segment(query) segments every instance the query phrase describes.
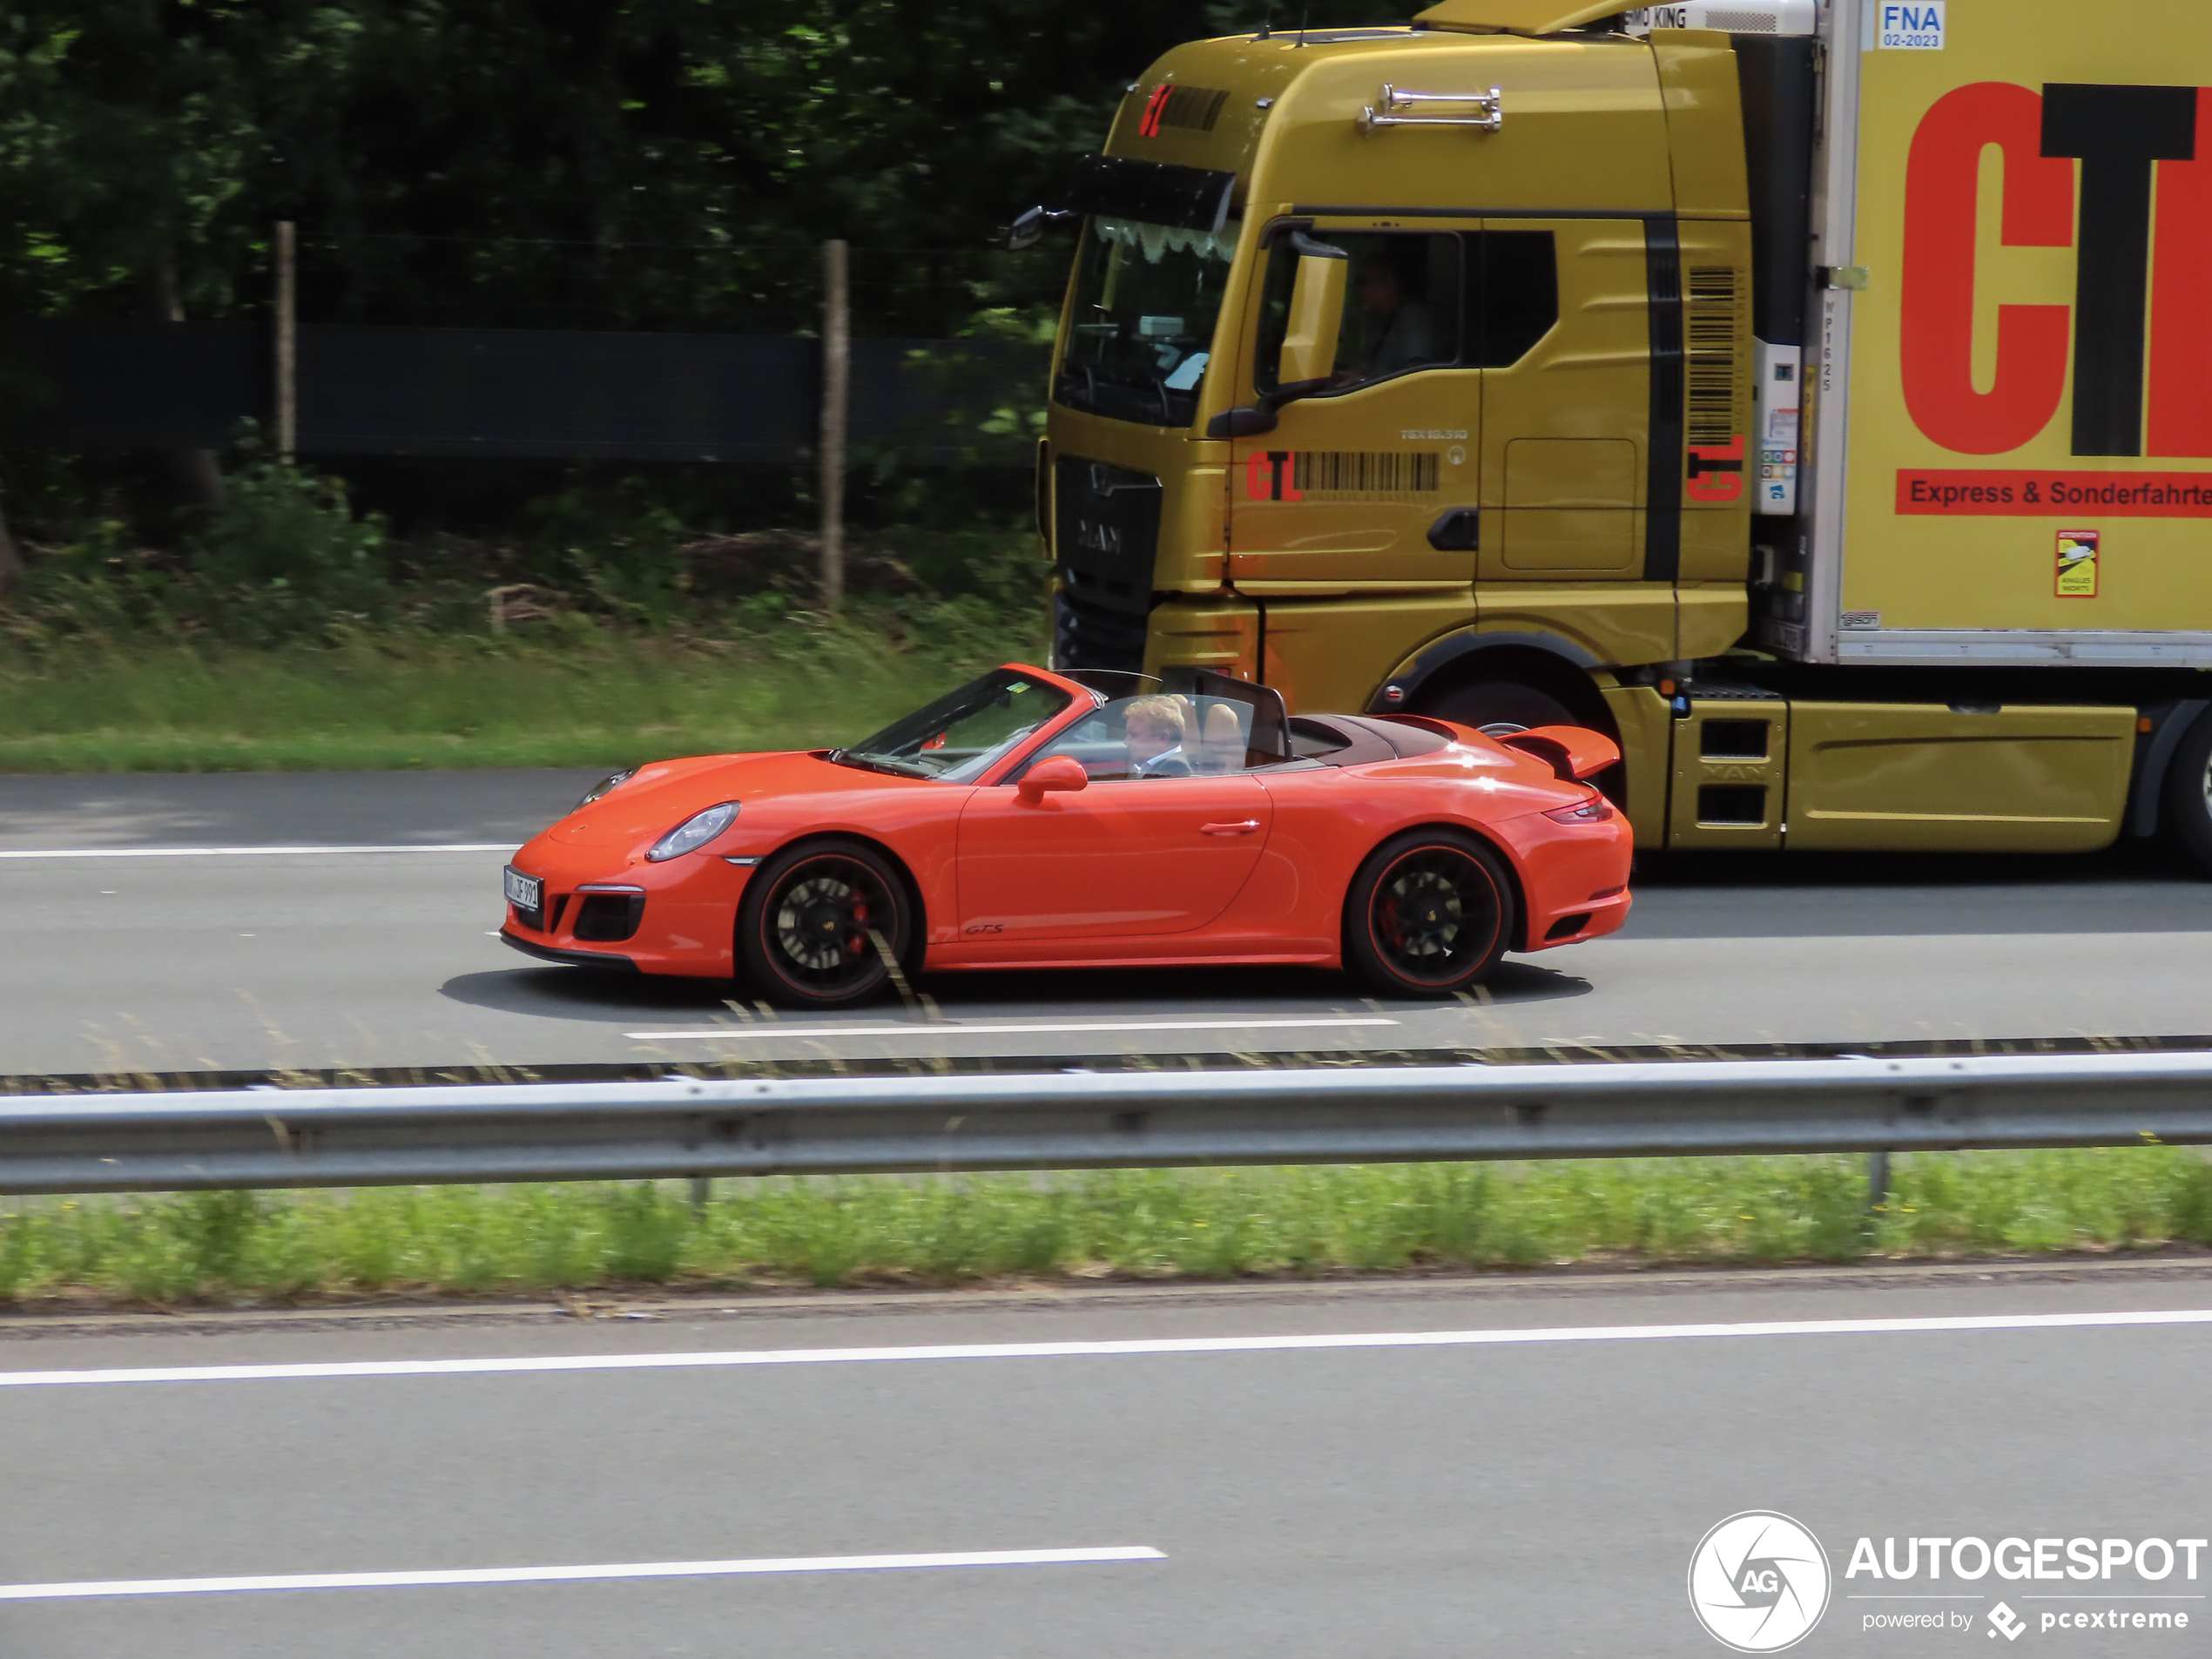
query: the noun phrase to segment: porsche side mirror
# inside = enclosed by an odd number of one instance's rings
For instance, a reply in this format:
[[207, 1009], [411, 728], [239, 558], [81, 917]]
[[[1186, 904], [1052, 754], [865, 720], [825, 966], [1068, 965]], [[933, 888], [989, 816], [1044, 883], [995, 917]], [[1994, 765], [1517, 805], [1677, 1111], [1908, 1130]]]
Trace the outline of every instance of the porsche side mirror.
[[1082, 763], [1071, 756], [1062, 755], [1045, 758], [1031, 767], [1016, 786], [1020, 799], [1027, 805], [1039, 805], [1046, 792], [1077, 792], [1087, 788], [1089, 779]]

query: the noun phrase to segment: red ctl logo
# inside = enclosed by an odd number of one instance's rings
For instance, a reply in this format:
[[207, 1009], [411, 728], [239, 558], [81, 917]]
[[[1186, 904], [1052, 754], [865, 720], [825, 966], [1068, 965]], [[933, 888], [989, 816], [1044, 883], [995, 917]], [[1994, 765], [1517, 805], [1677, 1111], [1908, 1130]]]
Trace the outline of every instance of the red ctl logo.
[[1141, 117], [1138, 130], [1140, 135], [1150, 138], [1159, 136], [1162, 118], [1174, 87], [1172, 83], [1163, 82], [1154, 89], [1148, 99]]
[[1689, 448], [1685, 493], [1689, 499], [1704, 503], [1728, 503], [1741, 499], [1744, 485], [1745, 442], [1742, 435], [1736, 435], [1724, 446], [1693, 445]]
[[1304, 493], [1295, 486], [1295, 452], [1253, 452], [1246, 462], [1246, 496], [1251, 501], [1301, 502]]
[[[1988, 455], [2013, 450], [2037, 436], [2058, 412], [2072, 366], [2071, 453], [2079, 455], [2212, 456], [2212, 90], [2172, 86], [2052, 84], [2040, 90], [1993, 81], [1959, 87], [1932, 105], [1914, 132], [1906, 172], [1900, 362], [1905, 398], [1913, 421], [1932, 442], [1958, 453]], [[1993, 383], [1979, 391], [1972, 374], [1980, 157], [1991, 147], [2001, 154], [2001, 245], [2075, 248], [2074, 304], [1999, 307]]]

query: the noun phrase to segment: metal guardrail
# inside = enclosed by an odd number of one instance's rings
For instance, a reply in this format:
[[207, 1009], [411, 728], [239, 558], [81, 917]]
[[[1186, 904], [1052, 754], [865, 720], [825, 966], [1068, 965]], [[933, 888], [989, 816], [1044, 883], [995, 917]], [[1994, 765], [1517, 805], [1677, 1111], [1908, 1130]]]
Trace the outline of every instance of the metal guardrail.
[[788, 1079], [17, 1096], [0, 1102], [0, 1193], [44, 1193], [648, 1177], [2013, 1148], [2212, 1143], [2212, 1053], [1402, 1067]]

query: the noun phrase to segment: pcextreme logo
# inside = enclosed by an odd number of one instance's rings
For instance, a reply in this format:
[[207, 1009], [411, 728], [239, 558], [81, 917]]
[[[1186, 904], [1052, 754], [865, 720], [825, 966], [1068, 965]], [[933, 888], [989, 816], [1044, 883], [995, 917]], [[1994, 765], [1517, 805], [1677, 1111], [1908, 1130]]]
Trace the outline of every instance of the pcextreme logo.
[[1747, 1511], [1730, 1516], [1710, 1529], [1694, 1551], [1689, 1574], [1689, 1595], [1695, 1615], [1706, 1631], [1727, 1647], [1742, 1653], [1770, 1654], [1795, 1645], [1817, 1626], [1828, 1604], [1832, 1575], [1826, 1554], [1811, 1533], [1792, 1519], [1771, 1511]]
[[[1899, 349], [1904, 398], [1912, 421], [1929, 441], [1960, 455], [1996, 455], [2020, 449], [2058, 417], [2071, 368], [2070, 453], [2080, 456], [2212, 456], [2212, 89], [2166, 85], [1982, 82], [1959, 87], [1939, 98], [1917, 125], [1906, 166]], [[1977, 212], [1986, 177], [2000, 194], [2000, 246], [2074, 249], [2073, 304], [2007, 304], [1997, 307], [1993, 380], [1982, 390], [1974, 377]], [[1981, 168], [1985, 151], [2000, 156], [2001, 183]]]

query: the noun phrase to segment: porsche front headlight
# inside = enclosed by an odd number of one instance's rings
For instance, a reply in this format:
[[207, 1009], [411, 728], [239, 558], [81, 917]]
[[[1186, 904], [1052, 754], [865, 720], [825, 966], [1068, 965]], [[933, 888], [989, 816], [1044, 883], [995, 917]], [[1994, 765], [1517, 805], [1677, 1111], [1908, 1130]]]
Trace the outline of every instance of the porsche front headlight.
[[645, 854], [647, 860], [659, 863], [702, 848], [725, 830], [739, 813], [739, 802], [724, 802], [700, 812], [662, 837]]

